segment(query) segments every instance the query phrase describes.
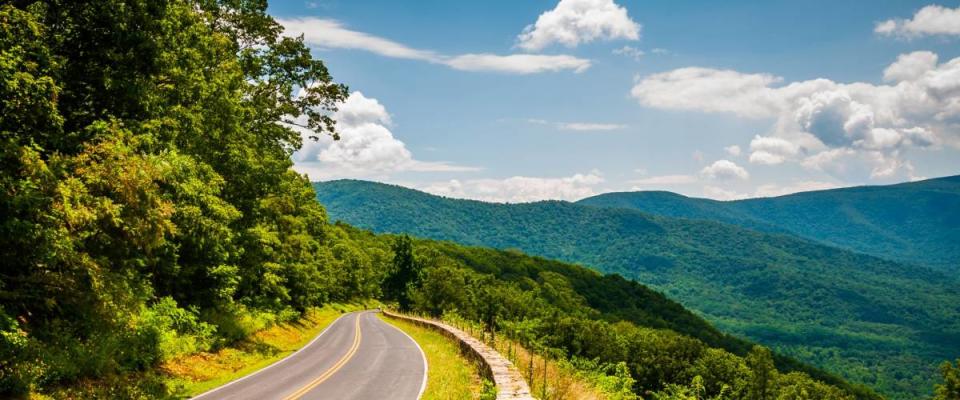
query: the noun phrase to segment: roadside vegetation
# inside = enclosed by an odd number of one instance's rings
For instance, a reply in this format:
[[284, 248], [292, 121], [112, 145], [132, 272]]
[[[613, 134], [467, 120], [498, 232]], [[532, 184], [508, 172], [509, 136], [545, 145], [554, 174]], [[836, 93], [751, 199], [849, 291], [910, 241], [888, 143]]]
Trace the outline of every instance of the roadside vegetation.
[[[85, 379], [79, 384], [56, 387], [43, 394], [34, 394], [31, 398], [37, 400], [67, 398], [104, 398], [131, 395], [155, 395], [165, 393], [168, 398], [189, 398], [258, 371], [286, 357], [303, 347], [344, 313], [371, 308], [366, 304], [329, 304], [322, 307], [308, 309], [299, 319], [274, 324], [260, 329], [243, 339], [213, 352], [204, 351], [180, 356], [167, 361], [149, 370], [120, 377], [112, 377], [105, 379]], [[155, 392], [138, 394], [127, 390], [138, 386], [131, 383], [136, 380], [152, 381], [157, 388]], [[251, 327], [265, 326], [263, 321]]]

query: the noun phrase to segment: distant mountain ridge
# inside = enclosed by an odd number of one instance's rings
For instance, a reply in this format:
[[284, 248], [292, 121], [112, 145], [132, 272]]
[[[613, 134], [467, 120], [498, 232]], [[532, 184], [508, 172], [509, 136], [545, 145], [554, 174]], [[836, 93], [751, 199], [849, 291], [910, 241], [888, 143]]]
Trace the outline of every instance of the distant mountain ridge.
[[768, 232], [785, 232], [831, 245], [897, 261], [925, 265], [952, 272], [960, 271], [960, 175], [885, 186], [866, 186], [798, 193], [779, 197], [724, 201], [687, 197], [669, 192], [631, 192], [607, 193], [580, 200], [578, 204], [606, 207], [630, 208], [656, 215], [717, 221]]
[[[960, 352], [960, 287], [954, 277], [919, 266], [909, 266], [825, 245], [788, 234], [770, 224], [748, 228], [728, 223], [658, 216], [621, 206], [610, 207], [554, 201], [519, 204], [497, 204], [445, 198], [401, 187], [370, 182], [346, 180], [314, 184], [319, 200], [325, 205], [331, 218], [379, 232], [408, 233], [416, 236], [505, 249], [516, 248], [528, 253], [583, 264], [607, 272], [616, 272], [657, 288], [705, 317], [722, 329], [776, 347], [779, 351], [869, 385], [896, 398], [916, 398], [930, 386], [935, 364]], [[749, 223], [765, 224], [750, 218]]]

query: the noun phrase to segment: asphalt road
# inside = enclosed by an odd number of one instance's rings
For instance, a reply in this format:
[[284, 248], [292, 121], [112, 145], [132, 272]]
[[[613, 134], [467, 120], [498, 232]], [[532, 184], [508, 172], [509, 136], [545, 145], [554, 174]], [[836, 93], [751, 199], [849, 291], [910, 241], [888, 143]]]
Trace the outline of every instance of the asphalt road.
[[201, 400], [225, 399], [250, 400], [292, 400], [296, 399], [311, 400], [381, 400], [385, 399], [418, 400], [426, 384], [426, 360], [419, 346], [403, 332], [377, 318], [375, 312], [366, 311], [347, 314], [335, 321], [322, 333], [304, 348], [282, 360], [257, 372], [195, 397]]

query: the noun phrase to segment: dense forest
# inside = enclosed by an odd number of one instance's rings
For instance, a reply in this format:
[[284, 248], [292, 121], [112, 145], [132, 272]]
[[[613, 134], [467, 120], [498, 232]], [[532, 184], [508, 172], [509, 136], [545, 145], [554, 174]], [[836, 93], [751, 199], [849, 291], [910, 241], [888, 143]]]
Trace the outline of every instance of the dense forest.
[[397, 255], [383, 287], [388, 298], [396, 298], [401, 308], [438, 317], [453, 315], [482, 323], [485, 329], [507, 335], [541, 352], [565, 358], [596, 360], [602, 370], [613, 372], [619, 364], [627, 366], [635, 393], [642, 396], [669, 399], [702, 398], [880, 398], [868, 388], [849, 385], [839, 378], [786, 357], [773, 354], [767, 349], [719, 332], [702, 319], [659, 293], [618, 275], [604, 275], [582, 267], [525, 255], [519, 252], [468, 247], [453, 243], [424, 240], [411, 241], [405, 236], [380, 235], [338, 224], [356, 242]]
[[915, 398], [928, 393], [941, 361], [955, 356], [960, 348], [960, 312], [957, 308], [960, 292], [956, 278], [931, 269], [887, 261], [783, 234], [768, 233], [717, 222], [655, 216], [624, 208], [608, 208], [553, 201], [522, 204], [496, 204], [444, 198], [400, 187], [359, 181], [316, 182], [318, 197], [333, 218], [380, 232], [408, 233], [419, 236], [504, 249], [516, 248], [527, 253], [574, 262], [632, 278], [658, 289], [699, 313], [722, 330], [746, 337], [896, 398]]
[[[320, 135], [337, 135], [331, 113], [348, 93], [298, 39], [280, 36], [282, 29], [266, 12], [265, 0], [29, 1], [0, 4], [0, 258], [0, 397], [13, 397], [83, 382], [112, 398], [165, 398], [170, 391], [150, 374], [160, 362], [180, 355], [219, 348], [278, 322], [296, 320], [310, 309], [327, 303], [375, 298], [411, 311], [467, 318], [557, 357], [589, 360], [637, 394], [664, 399], [720, 398], [781, 399], [876, 397], [873, 392], [720, 332], [682, 306], [631, 280], [521, 254], [385, 235], [331, 223], [306, 178], [291, 171], [290, 155], [304, 140], [289, 124], [300, 123]], [[945, 363], [937, 398], [952, 399], [958, 389], [957, 368]]]
[[779, 197], [726, 201], [692, 198], [668, 192], [636, 192], [608, 193], [580, 200], [578, 204], [635, 209], [657, 215], [724, 222], [766, 232], [783, 232], [872, 255], [906, 263], [924, 265], [952, 273], [960, 270], [960, 210], [960, 175], [885, 186], [868, 186], [798, 193]]

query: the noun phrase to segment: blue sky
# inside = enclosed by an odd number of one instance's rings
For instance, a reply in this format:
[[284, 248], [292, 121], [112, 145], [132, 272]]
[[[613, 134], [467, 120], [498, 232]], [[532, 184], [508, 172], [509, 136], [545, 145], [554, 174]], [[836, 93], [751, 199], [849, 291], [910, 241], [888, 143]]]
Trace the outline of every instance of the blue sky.
[[338, 114], [343, 141], [311, 143], [294, 156], [297, 169], [315, 179], [360, 178], [400, 184], [450, 196], [497, 201], [572, 200], [607, 191], [668, 190], [693, 196], [723, 199], [776, 195], [797, 191], [864, 184], [884, 184], [960, 173], [960, 30], [959, 3], [895, 2], [780, 1], [668, 2], [612, 0], [494, 1], [415, 1], [317, 0], [272, 2], [270, 10], [292, 36], [301, 34], [338, 81], [348, 84], [353, 93]]

